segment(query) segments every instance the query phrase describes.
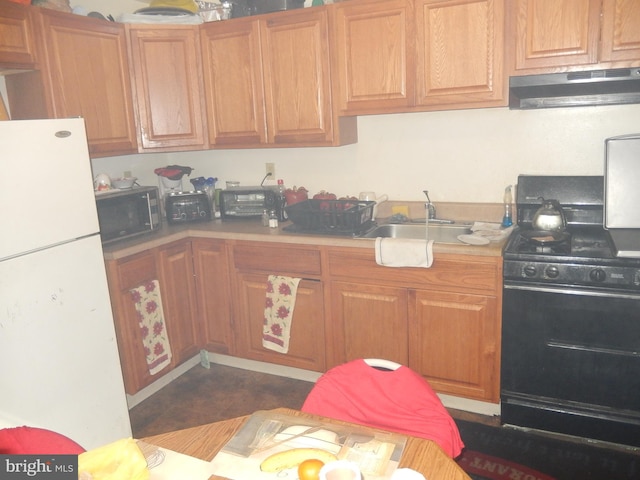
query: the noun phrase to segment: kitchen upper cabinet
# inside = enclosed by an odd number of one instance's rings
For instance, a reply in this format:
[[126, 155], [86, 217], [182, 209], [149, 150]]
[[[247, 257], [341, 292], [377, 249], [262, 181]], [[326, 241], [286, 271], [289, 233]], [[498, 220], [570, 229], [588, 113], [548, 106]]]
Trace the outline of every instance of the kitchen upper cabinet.
[[301, 144], [308, 146], [337, 145], [356, 142], [356, 118], [338, 118], [333, 104], [329, 39], [328, 16], [326, 8], [296, 10], [266, 17], [260, 22], [267, 118], [268, 142], [276, 145]]
[[228, 253], [224, 240], [208, 239], [192, 239], [192, 245], [194, 270], [196, 281], [198, 320], [200, 331], [200, 346], [210, 352], [226, 354], [231, 354], [234, 349], [232, 326], [232, 308]]
[[[234, 298], [234, 326], [236, 338], [236, 354], [241, 357], [321, 372], [325, 370], [325, 324], [323, 283], [320, 278], [321, 268], [321, 257], [318, 249], [289, 244], [283, 245], [266, 244], [261, 242], [239, 242], [232, 247]], [[281, 353], [263, 347], [262, 342], [267, 284], [269, 274], [300, 278], [297, 290], [294, 312], [291, 321], [289, 349], [287, 353]]]
[[140, 138], [140, 152], [193, 150], [207, 148], [205, 107], [201, 69], [201, 56], [198, 26], [170, 25], [135, 25], [126, 25], [128, 31], [130, 60], [133, 78], [134, 104]]
[[135, 152], [137, 147], [124, 27], [117, 23], [94, 19], [43, 8], [33, 8], [32, 12], [38, 21], [38, 29], [41, 33], [44, 56], [40, 71], [7, 76], [7, 86], [13, 118], [54, 118], [83, 117], [85, 121], [90, 154], [95, 157], [131, 153]]
[[196, 290], [191, 244], [190, 240], [182, 240], [160, 248], [157, 253], [160, 275], [159, 279], [162, 290], [162, 298], [165, 318], [172, 354], [172, 366], [177, 366], [198, 353], [200, 340], [198, 324]]
[[334, 4], [333, 17], [338, 79], [337, 84], [341, 114], [406, 112], [506, 105], [504, 73], [504, 0], [367, 0]]
[[511, 2], [510, 20], [512, 24], [510, 38], [515, 44], [515, 55], [514, 72], [522, 72], [533, 69], [541, 69], [549, 71], [560, 70], [564, 67], [579, 65], [591, 65], [597, 62], [598, 54], [598, 39], [600, 28], [600, 12], [601, 0], [516, 0]]
[[640, 2], [633, 0], [517, 0], [510, 3], [509, 22], [509, 47], [514, 50], [510, 69], [515, 75], [632, 66], [640, 65]]
[[415, 0], [417, 77], [417, 93], [416, 104], [431, 109], [503, 106], [507, 105], [506, 85], [504, 74], [504, 48], [505, 0]]
[[35, 30], [32, 15], [32, 9], [26, 6], [11, 2], [0, 0], [0, 71], [15, 69], [30, 69], [35, 67], [37, 59], [36, 48], [36, 41], [34, 35]]
[[409, 366], [425, 377], [436, 391], [468, 398], [474, 398], [497, 403], [499, 399], [499, 359], [500, 351], [498, 342], [500, 338], [497, 301], [496, 297], [487, 295], [478, 295], [427, 290], [411, 290], [409, 296]]
[[636, 0], [603, 0], [602, 7], [602, 24], [600, 58], [600, 62], [612, 62], [614, 66], [631, 65], [635, 66], [640, 65], [640, 3]]
[[258, 146], [267, 144], [267, 131], [264, 89], [264, 78], [262, 66], [259, 22], [249, 18], [225, 22], [206, 22], [201, 28], [201, 37], [208, 120], [209, 138], [210, 144], [215, 147], [234, 146]]
[[337, 3], [332, 11], [334, 28], [333, 34], [335, 54], [337, 61], [337, 81], [339, 108], [341, 113], [356, 113], [381, 112], [387, 109], [406, 109], [413, 105], [415, 90], [415, 50], [412, 2], [405, 0], [372, 0]]
[[356, 142], [356, 118], [338, 118], [333, 102], [332, 91], [327, 12], [326, 7], [283, 12], [252, 18], [236, 19], [231, 22], [212, 22], [202, 26], [203, 64], [206, 86], [209, 123], [209, 140], [214, 147], [297, 146], [320, 146], [339, 145]]

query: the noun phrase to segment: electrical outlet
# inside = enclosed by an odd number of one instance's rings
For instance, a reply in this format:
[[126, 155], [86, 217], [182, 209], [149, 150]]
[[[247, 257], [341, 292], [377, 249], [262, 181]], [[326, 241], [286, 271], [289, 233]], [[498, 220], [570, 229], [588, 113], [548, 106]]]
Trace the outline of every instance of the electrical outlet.
[[270, 176], [273, 178], [274, 178], [276, 173], [275, 168], [275, 163], [269, 162], [268, 161], [265, 165], [266, 169], [265, 174]]

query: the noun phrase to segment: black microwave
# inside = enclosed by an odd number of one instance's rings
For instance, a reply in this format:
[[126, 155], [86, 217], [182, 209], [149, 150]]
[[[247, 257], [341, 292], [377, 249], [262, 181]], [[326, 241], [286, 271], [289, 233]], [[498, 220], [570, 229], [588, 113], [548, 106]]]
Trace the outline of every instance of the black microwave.
[[117, 241], [156, 231], [161, 227], [161, 219], [158, 187], [135, 187], [127, 190], [112, 190], [95, 194], [102, 243], [107, 244]]

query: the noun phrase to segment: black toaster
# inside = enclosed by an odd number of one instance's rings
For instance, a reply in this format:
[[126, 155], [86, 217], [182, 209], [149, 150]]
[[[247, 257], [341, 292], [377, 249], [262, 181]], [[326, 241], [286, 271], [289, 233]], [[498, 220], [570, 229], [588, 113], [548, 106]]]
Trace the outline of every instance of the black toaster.
[[165, 201], [165, 210], [168, 223], [174, 224], [203, 221], [210, 221], [212, 218], [212, 212], [211, 203], [208, 195], [202, 191], [193, 191], [189, 192], [174, 192], [167, 195]]

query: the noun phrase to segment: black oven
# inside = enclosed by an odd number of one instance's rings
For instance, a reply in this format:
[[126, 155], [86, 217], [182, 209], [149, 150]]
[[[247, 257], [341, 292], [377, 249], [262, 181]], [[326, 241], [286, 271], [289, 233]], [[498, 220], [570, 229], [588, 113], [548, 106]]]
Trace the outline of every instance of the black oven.
[[[504, 266], [501, 387], [501, 417], [502, 423], [640, 447], [640, 260], [615, 258], [602, 223], [601, 186], [602, 177], [520, 177], [517, 196], [518, 225], [504, 249]], [[552, 199], [551, 195], [558, 196], [568, 219], [567, 238], [562, 244], [538, 244], [531, 242], [531, 226], [527, 220], [540, 205], [539, 196]]]
[[572, 287], [549, 287], [506, 282], [503, 302], [503, 315], [506, 320], [503, 325], [502, 422], [630, 445], [640, 446], [640, 292], [612, 292]]

